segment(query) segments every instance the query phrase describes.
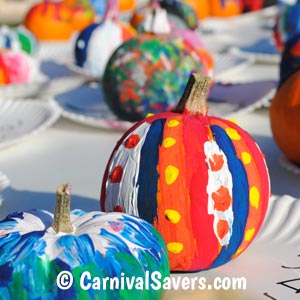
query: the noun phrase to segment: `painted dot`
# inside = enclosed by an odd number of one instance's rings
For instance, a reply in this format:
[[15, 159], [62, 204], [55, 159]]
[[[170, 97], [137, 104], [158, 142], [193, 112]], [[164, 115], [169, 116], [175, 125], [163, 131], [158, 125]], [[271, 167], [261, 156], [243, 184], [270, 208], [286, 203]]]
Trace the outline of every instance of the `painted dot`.
[[170, 209], [166, 209], [168, 210], [165, 210], [165, 215], [168, 220], [172, 223], [175, 224], [179, 223], [179, 222], [181, 218], [181, 216], [179, 212], [175, 210]]
[[259, 205], [260, 199], [260, 195], [259, 191], [257, 187], [251, 187], [250, 192], [250, 204], [257, 209]]
[[241, 157], [244, 164], [250, 164], [252, 159], [251, 155], [247, 152], [242, 152]]
[[120, 183], [122, 178], [123, 172], [123, 167], [119, 165], [120, 166], [116, 166], [113, 170], [109, 177], [109, 178], [112, 184], [113, 183]]
[[219, 154], [213, 154], [209, 159], [209, 161], [210, 169], [215, 172], [221, 170], [224, 164], [224, 160], [223, 155]]
[[177, 120], [176, 120], [172, 119], [174, 120], [170, 120], [167, 122], [167, 126], [170, 127], [175, 127], [179, 125], [181, 123]]
[[113, 212], [123, 212], [123, 208], [119, 205], [117, 205], [113, 208]]
[[167, 184], [169, 185], [173, 184], [176, 180], [179, 174], [179, 169], [177, 167], [170, 165], [168, 165], [165, 171], [165, 179]]
[[79, 49], [84, 49], [85, 47], [85, 41], [81, 39], [79, 41], [78, 39], [77, 46]]
[[233, 123], [236, 124], [238, 123], [236, 119], [229, 119], [227, 120]]
[[126, 141], [124, 147], [125, 145], [125, 148], [131, 149], [135, 147], [139, 143], [140, 139], [140, 136], [137, 134], [132, 134]]
[[226, 211], [230, 206], [232, 202], [232, 199], [230, 194], [228, 188], [221, 186], [217, 191], [212, 193], [212, 197], [214, 201], [214, 209], [220, 211]]
[[164, 139], [163, 144], [164, 147], [167, 148], [171, 147], [176, 144], [176, 140], [175, 139], [171, 137], [168, 137]]
[[181, 243], [175, 242], [171, 242], [167, 244], [167, 247], [168, 251], [174, 254], [179, 254], [183, 249], [183, 244]]
[[236, 256], [240, 254], [244, 251], [244, 248], [239, 248], [236, 252]]
[[233, 140], [240, 140], [241, 138], [241, 137], [237, 131], [235, 129], [231, 128], [226, 128], [226, 132], [229, 137]]
[[249, 229], [246, 231], [245, 238], [246, 241], [250, 241], [252, 238], [255, 232], [255, 231], [254, 227], [253, 229]]
[[146, 118], [154, 116], [154, 114], [152, 113], [148, 113], [146, 116]]
[[219, 220], [217, 224], [217, 233], [220, 239], [223, 239], [225, 237], [229, 230], [229, 225], [227, 221], [225, 220]]

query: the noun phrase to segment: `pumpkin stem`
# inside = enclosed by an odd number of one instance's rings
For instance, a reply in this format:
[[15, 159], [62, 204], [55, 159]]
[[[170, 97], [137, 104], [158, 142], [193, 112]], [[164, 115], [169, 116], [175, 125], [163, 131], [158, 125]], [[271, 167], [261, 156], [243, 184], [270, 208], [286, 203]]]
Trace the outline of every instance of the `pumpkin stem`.
[[58, 188], [56, 196], [56, 202], [54, 215], [52, 227], [56, 232], [71, 233], [73, 232], [73, 227], [70, 218], [70, 203], [71, 185], [69, 184], [63, 184]]
[[207, 113], [207, 98], [210, 82], [211, 81], [210, 77], [201, 74], [193, 73], [190, 77], [188, 81], [183, 94], [180, 100], [175, 109], [175, 112], [182, 113], [186, 110], [192, 115], [199, 114], [205, 116]]

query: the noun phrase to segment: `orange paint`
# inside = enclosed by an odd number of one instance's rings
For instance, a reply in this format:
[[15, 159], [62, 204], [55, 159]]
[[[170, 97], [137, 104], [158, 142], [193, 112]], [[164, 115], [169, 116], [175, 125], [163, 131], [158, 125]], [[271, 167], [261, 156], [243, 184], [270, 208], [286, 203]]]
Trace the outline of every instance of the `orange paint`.
[[224, 164], [224, 160], [222, 155], [214, 154], [209, 160], [210, 169], [215, 172], [221, 170]]
[[223, 186], [221, 186], [216, 192], [212, 193], [212, 197], [214, 201], [214, 209], [220, 211], [224, 212], [225, 211], [229, 208], [232, 202], [232, 199], [227, 188]]
[[227, 221], [225, 220], [219, 220], [217, 224], [217, 233], [220, 239], [223, 239], [225, 237], [229, 230], [229, 225]]
[[237, 15], [242, 13], [242, 5], [240, 1], [238, 0], [225, 0], [225, 5], [223, 6], [221, 0], [211, 0], [210, 3], [210, 10], [211, 16], [222, 17], [228, 17]]
[[183, 1], [192, 7], [196, 13], [199, 19], [204, 19], [210, 15], [210, 3], [209, 5], [210, 0], [183, 0]]

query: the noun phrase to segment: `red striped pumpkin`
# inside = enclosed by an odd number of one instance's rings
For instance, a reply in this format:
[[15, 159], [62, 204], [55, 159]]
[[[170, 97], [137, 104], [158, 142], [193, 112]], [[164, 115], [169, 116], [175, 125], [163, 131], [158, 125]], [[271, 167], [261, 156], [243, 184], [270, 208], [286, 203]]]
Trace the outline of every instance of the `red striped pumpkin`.
[[218, 117], [208, 116], [205, 101], [208, 88], [208, 77], [193, 74], [190, 79], [175, 112], [162, 113], [148, 117], [135, 125], [120, 139], [112, 153], [103, 178], [101, 197], [101, 209], [105, 211], [121, 211], [141, 217], [153, 224], [163, 236], [168, 248], [171, 271], [193, 271], [213, 268], [228, 262], [244, 251], [253, 240], [261, 226], [267, 209], [270, 192], [269, 176], [263, 154], [250, 135], [233, 122]]

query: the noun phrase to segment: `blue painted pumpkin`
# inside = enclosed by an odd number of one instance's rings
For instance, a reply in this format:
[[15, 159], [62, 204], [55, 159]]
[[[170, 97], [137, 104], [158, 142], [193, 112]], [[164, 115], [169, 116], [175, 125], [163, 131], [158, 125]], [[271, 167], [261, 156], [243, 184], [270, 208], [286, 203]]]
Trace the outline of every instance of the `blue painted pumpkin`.
[[[95, 283], [94, 278], [124, 278], [139, 277], [145, 282], [147, 276], [152, 275], [155, 270], [161, 274], [161, 281], [169, 274], [169, 268], [167, 252], [161, 237], [149, 223], [135, 217], [120, 213], [107, 214], [100, 212], [86, 212], [79, 210], [70, 211], [70, 185], [62, 185], [57, 191], [57, 202], [54, 216], [49, 212], [35, 209], [28, 211], [12, 213], [0, 222], [0, 298], [5, 300], [14, 299], [24, 299], [28, 300], [39, 299], [49, 300], [58, 299], [102, 299], [159, 299], [162, 290], [147, 289], [139, 289], [135, 284], [132, 290], [125, 284], [124, 288], [106, 288], [102, 284], [99, 291], [95, 286], [89, 287], [91, 280]], [[69, 289], [59, 289], [56, 282], [58, 274], [62, 271], [68, 271], [73, 277], [73, 283]], [[90, 274], [92, 279], [87, 276], [82, 280], [82, 274], [86, 274]]]

